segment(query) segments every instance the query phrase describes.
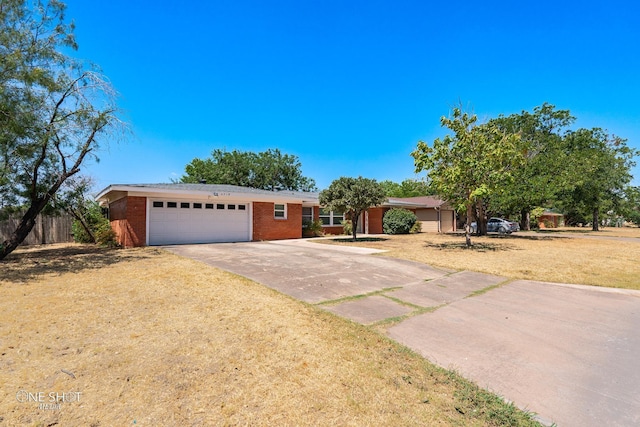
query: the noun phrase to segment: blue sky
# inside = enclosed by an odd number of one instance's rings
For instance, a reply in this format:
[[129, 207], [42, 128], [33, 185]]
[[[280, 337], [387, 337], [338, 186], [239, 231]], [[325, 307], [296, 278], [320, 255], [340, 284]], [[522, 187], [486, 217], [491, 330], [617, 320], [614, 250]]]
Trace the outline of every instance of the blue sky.
[[[68, 0], [67, 16], [75, 21], [79, 51], [74, 55], [97, 63], [121, 95], [119, 103], [132, 132], [124, 141], [109, 143], [99, 154], [100, 162], [88, 164], [85, 172], [95, 178], [97, 190], [113, 183], [168, 182], [183, 175], [185, 165], [196, 157], [206, 158], [214, 148], [262, 151], [272, 147], [299, 157], [304, 175], [315, 179], [321, 189], [340, 176], [356, 176], [395, 181], [416, 177], [410, 154], [419, 139], [429, 142], [446, 133], [438, 120], [460, 101], [482, 119], [529, 110], [545, 102], [570, 111], [578, 118], [576, 127], [600, 127], [629, 140], [630, 145], [640, 149], [640, 6], [635, 1], [459, 1], [455, 2], [351, 0], [283, 1], [216, 0], [179, 2], [175, 1]], [[634, 168], [635, 184], [640, 186], [640, 168]]]

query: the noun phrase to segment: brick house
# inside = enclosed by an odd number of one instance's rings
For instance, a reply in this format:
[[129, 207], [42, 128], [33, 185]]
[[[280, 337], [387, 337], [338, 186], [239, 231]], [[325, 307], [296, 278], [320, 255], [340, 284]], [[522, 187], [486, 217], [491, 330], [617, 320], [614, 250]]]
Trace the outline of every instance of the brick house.
[[564, 225], [564, 215], [562, 214], [550, 211], [545, 211], [538, 219], [538, 225], [540, 229], [549, 228], [557, 228]]
[[[317, 192], [269, 191], [229, 185], [175, 183], [171, 184], [148, 184], [110, 185], [98, 194], [97, 200], [109, 209], [109, 219], [121, 245], [127, 247], [154, 245], [272, 240], [302, 238], [302, 220], [321, 220], [326, 234], [341, 234], [344, 217], [341, 213], [320, 209]], [[385, 212], [392, 207], [403, 207], [414, 211], [423, 224], [423, 231], [454, 231], [448, 218], [456, 218], [452, 211], [448, 210], [445, 203], [434, 198], [419, 198], [399, 199], [393, 198], [383, 205], [369, 209], [359, 221], [359, 233], [376, 234], [382, 233], [382, 219]]]

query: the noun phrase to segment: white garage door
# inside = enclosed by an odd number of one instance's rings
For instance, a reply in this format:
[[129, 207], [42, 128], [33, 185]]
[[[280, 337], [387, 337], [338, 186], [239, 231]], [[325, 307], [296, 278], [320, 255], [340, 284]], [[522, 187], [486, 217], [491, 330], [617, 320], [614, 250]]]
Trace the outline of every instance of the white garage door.
[[249, 205], [229, 202], [191, 201], [186, 201], [165, 199], [161, 200], [151, 200], [149, 219], [149, 245], [201, 243], [250, 241]]

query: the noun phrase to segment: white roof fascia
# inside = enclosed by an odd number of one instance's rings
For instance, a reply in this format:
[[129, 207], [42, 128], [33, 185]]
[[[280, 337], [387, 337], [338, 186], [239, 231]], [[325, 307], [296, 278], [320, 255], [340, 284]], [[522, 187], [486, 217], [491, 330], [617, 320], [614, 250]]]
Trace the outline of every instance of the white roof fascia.
[[202, 191], [196, 190], [174, 189], [121, 185], [110, 185], [95, 196], [97, 200], [104, 199], [106, 195], [112, 192], [125, 192], [132, 196], [136, 196], [152, 198], [193, 198], [213, 200], [228, 200], [250, 202], [298, 203], [305, 204], [309, 203], [314, 205], [319, 203], [313, 197], [309, 198], [296, 197], [295, 195], [283, 195], [273, 191], [273, 194], [255, 193], [250, 193], [227, 191]]

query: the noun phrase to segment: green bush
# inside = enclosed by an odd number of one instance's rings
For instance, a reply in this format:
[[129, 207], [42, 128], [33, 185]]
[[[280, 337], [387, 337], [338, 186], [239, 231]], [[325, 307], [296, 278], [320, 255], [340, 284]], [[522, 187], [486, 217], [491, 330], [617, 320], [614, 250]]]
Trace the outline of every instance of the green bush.
[[352, 235], [353, 233], [353, 225], [351, 220], [343, 220], [341, 223], [343, 227], [343, 233], [346, 235]]
[[318, 220], [313, 221], [306, 219], [303, 222], [303, 237], [316, 237], [323, 236], [324, 234], [322, 225], [322, 221]]
[[[86, 204], [79, 213], [83, 217], [85, 222], [93, 233], [97, 244], [109, 246], [117, 246], [117, 240], [115, 232], [111, 228], [109, 221], [102, 213], [102, 209], [97, 202], [92, 201]], [[91, 238], [79, 220], [73, 220], [72, 229], [74, 240], [79, 243], [93, 243]]]
[[117, 236], [115, 232], [111, 227], [108, 220], [106, 224], [102, 224], [95, 232], [96, 242], [97, 244], [106, 246], [111, 247], [115, 247], [119, 246], [117, 239]]
[[387, 234], [409, 234], [417, 221], [416, 215], [412, 212], [408, 210], [399, 208], [393, 208], [386, 212], [383, 218], [383, 231]]
[[419, 233], [421, 232], [422, 222], [420, 221], [416, 221], [416, 223], [411, 227], [410, 234], [414, 234]]

